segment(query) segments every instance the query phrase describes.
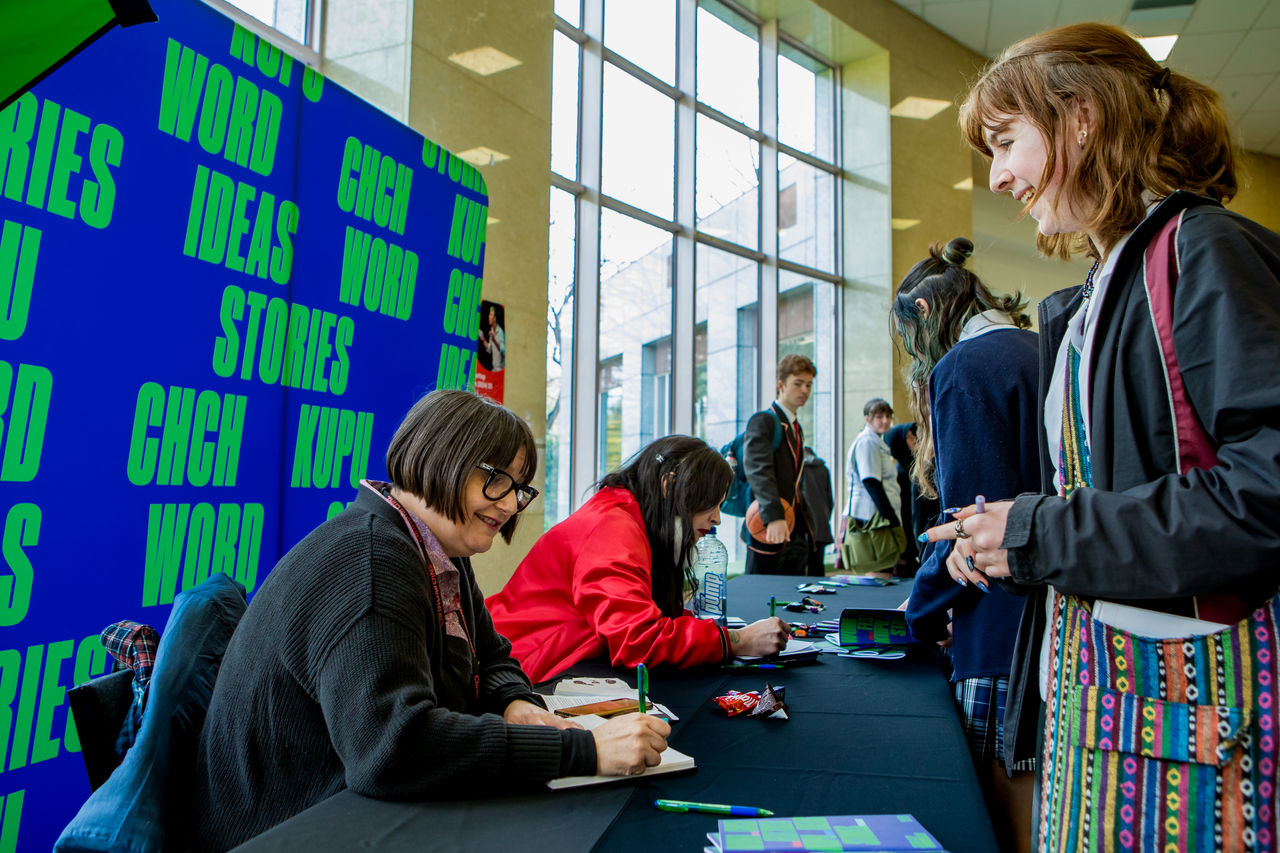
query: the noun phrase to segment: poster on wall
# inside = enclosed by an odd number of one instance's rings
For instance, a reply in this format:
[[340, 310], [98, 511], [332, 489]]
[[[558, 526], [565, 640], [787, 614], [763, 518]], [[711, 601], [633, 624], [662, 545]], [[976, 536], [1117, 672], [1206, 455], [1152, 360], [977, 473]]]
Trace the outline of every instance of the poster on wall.
[[107, 31], [0, 112], [0, 516], [3, 520], [0, 581], [0, 851], [47, 850], [90, 792], [65, 691], [111, 668], [97, 635], [120, 618], [164, 627], [175, 594], [221, 571], [254, 591], [283, 552], [352, 499], [361, 477], [384, 477], [383, 455], [393, 430], [416, 398], [436, 387], [474, 388], [487, 205], [486, 186], [476, 170], [197, 0], [152, 0], [160, 21]]
[[504, 306], [498, 303], [481, 300], [478, 317], [479, 329], [477, 345], [477, 363], [475, 377], [475, 389], [477, 394], [499, 403], [503, 403], [506, 356], [506, 346]]

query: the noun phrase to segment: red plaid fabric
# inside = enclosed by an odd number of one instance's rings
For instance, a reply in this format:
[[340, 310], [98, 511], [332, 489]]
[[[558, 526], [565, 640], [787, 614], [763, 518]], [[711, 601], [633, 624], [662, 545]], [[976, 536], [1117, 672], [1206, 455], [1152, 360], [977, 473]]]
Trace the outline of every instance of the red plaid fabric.
[[145, 707], [147, 690], [154, 666], [159, 640], [158, 632], [151, 626], [125, 620], [110, 625], [102, 631], [100, 637], [103, 647], [117, 660], [116, 669], [131, 669], [134, 674], [132, 685], [134, 698], [116, 743], [116, 751], [122, 758], [135, 741]]

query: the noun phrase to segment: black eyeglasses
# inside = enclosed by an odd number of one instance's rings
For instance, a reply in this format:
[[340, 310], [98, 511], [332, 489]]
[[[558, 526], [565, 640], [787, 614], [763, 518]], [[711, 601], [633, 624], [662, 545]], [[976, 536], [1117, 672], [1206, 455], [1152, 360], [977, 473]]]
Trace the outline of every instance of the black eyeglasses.
[[475, 466], [488, 474], [483, 486], [483, 492], [486, 498], [492, 501], [499, 501], [514, 490], [516, 492], [517, 512], [523, 511], [539, 494], [538, 490], [527, 485], [517, 484], [509, 474], [484, 463], [479, 463]]

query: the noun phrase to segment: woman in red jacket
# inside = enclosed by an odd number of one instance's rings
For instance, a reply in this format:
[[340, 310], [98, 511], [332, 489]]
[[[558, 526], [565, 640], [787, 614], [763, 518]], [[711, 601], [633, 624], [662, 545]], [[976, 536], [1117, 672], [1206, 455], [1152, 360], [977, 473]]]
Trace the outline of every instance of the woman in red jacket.
[[593, 498], [538, 540], [502, 591], [486, 600], [497, 630], [512, 641], [513, 653], [533, 682], [544, 681], [583, 660], [605, 656], [614, 666], [667, 665], [687, 667], [728, 661], [735, 655], [768, 655], [787, 644], [788, 625], [772, 616], [741, 629], [725, 629], [685, 611], [686, 589], [695, 583], [690, 569], [697, 540], [720, 522], [719, 509], [733, 474], [722, 456], [698, 438], [675, 435], [656, 440], [636, 454], [624, 467], [605, 476]]

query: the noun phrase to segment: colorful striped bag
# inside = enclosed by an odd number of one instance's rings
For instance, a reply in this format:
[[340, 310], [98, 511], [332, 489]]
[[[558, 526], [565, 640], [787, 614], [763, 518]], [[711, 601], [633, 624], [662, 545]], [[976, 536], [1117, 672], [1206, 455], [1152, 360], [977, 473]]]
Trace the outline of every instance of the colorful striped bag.
[[[1201, 617], [1235, 625], [1213, 634], [1177, 639], [1150, 639], [1095, 621], [1089, 603], [1077, 597], [1058, 595], [1055, 602], [1050, 643], [1050, 678], [1041, 763], [1041, 794], [1037, 849], [1060, 851], [1277, 851], [1277, 770], [1280, 765], [1280, 730], [1276, 727], [1280, 694], [1279, 596], [1237, 621], [1243, 610], [1232, 596], [1202, 597], [1198, 602]], [[1180, 215], [1169, 222], [1146, 250], [1144, 278], [1153, 323], [1163, 355], [1181, 473], [1217, 464], [1216, 453], [1187, 396], [1172, 342], [1172, 296], [1177, 277], [1176, 237]], [[1064, 468], [1088, 485], [1091, 480], [1077, 397], [1064, 407], [1064, 445], [1083, 448]]]
[[1230, 629], [1199, 637], [1163, 640], [1139, 637], [1095, 621], [1086, 603], [1072, 596], [1057, 596], [1052, 630], [1050, 695], [1046, 718], [1039, 848], [1043, 850], [1276, 851], [1276, 773], [1280, 755], [1280, 733], [1277, 729], [1277, 623], [1280, 619], [1280, 603], [1275, 598]]

